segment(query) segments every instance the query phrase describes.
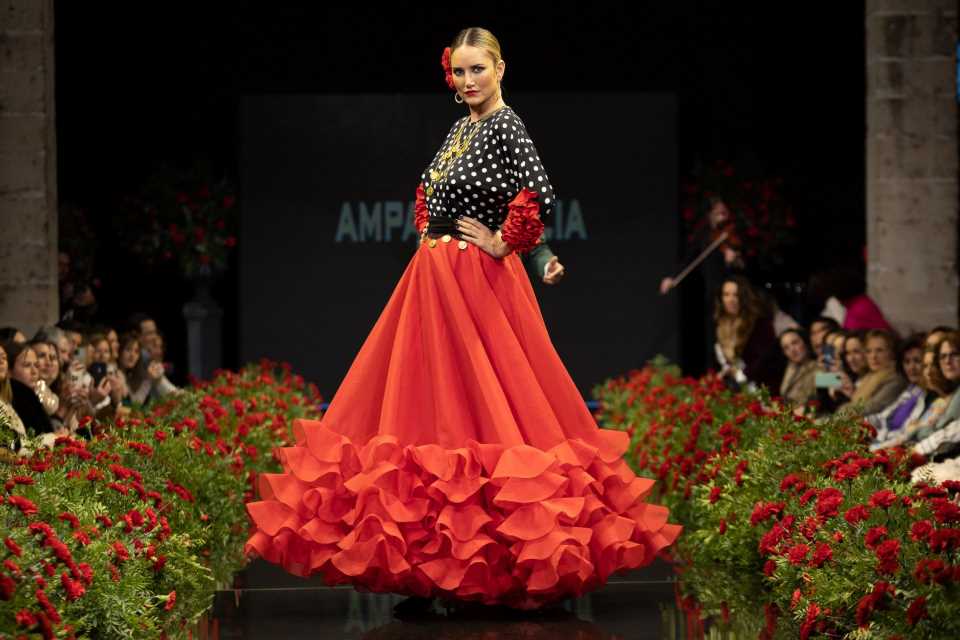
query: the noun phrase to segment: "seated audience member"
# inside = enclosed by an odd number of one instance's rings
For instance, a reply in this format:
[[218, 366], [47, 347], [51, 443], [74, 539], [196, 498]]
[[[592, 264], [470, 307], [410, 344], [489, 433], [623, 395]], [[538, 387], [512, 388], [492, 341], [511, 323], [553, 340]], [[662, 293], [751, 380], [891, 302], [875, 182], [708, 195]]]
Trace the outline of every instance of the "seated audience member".
[[34, 338], [35, 341], [43, 341], [52, 343], [57, 346], [61, 372], [65, 371], [72, 360], [74, 348], [73, 343], [66, 333], [58, 327], [52, 325], [43, 327], [38, 331]]
[[936, 346], [947, 334], [952, 333], [954, 329], [944, 326], [939, 326], [932, 329], [927, 335], [925, 342], [927, 349]]
[[119, 337], [117, 331], [112, 328], [108, 328], [105, 334], [109, 343], [111, 352], [111, 357], [110, 362], [115, 365], [119, 357]]
[[830, 390], [831, 395], [837, 406], [835, 410], [848, 403], [856, 392], [858, 381], [869, 372], [864, 343], [864, 334], [857, 332], [847, 333], [843, 341], [834, 341], [838, 352], [842, 354], [840, 374], [842, 383], [839, 388]]
[[[925, 381], [929, 392], [924, 400], [923, 411], [918, 417], [909, 419], [900, 432], [882, 442], [871, 445], [873, 449], [904, 445], [911, 445], [924, 439], [953, 420], [949, 413], [958, 383], [952, 382], [946, 378], [940, 365], [940, 350], [948, 338], [944, 337], [940, 342], [935, 342], [924, 351], [924, 369]], [[952, 411], [956, 411], [958, 407], [954, 406]]]
[[863, 415], [868, 415], [883, 409], [897, 398], [907, 383], [897, 370], [895, 338], [890, 333], [882, 330], [868, 330], [865, 339], [865, 353], [866, 371], [858, 378], [854, 392], [847, 407]]
[[36, 354], [39, 377], [36, 388], [37, 394], [44, 408], [48, 415], [53, 415], [59, 407], [60, 398], [58, 397], [60, 369], [58, 350], [55, 344], [44, 341], [33, 340], [28, 344]]
[[12, 405], [25, 427], [28, 436], [32, 437], [36, 435], [53, 432], [53, 426], [36, 392], [36, 385], [39, 378], [36, 355], [32, 348], [24, 344], [12, 342], [6, 342], [3, 347], [8, 357], [8, 365], [11, 371], [10, 382], [12, 389]]
[[822, 316], [817, 318], [810, 324], [809, 341], [815, 358], [819, 358], [821, 354], [822, 346], [824, 342], [824, 338], [832, 331], [839, 329], [838, 323], [832, 318]]
[[943, 414], [934, 426], [917, 430], [914, 439], [917, 443], [914, 448], [915, 452], [935, 460], [960, 455], [960, 390], [960, 332], [951, 332], [945, 336], [939, 344], [937, 355], [940, 373], [948, 390], [952, 392], [949, 403]]
[[23, 344], [27, 342], [25, 335], [20, 330], [15, 327], [4, 327], [0, 329], [0, 342], [14, 342], [19, 344]]
[[0, 448], [14, 452], [20, 449], [22, 440], [28, 436], [22, 421], [13, 407], [13, 390], [11, 384], [9, 361], [3, 343], [0, 343], [0, 423], [5, 423], [11, 433], [7, 433], [4, 429], [0, 428]]
[[715, 298], [714, 318], [716, 323], [717, 358], [721, 368], [721, 375], [730, 386], [738, 388], [751, 383], [764, 385], [771, 389], [778, 389], [782, 376], [782, 358], [777, 347], [773, 326], [772, 311], [755, 292], [747, 280], [741, 276], [727, 276]]
[[816, 398], [815, 375], [817, 368], [817, 362], [812, 356], [812, 350], [808, 345], [803, 329], [793, 328], [780, 333], [779, 342], [788, 363], [783, 378], [780, 388], [780, 394], [783, 399], [793, 405], [802, 406]]
[[165, 377], [163, 364], [159, 362], [150, 362], [145, 368], [140, 366], [141, 354], [141, 344], [135, 333], [129, 332], [120, 338], [121, 351], [120, 352], [119, 369], [123, 374], [129, 393], [125, 401], [140, 404], [144, 404], [150, 400], [163, 397], [179, 390]]
[[923, 404], [923, 398], [927, 392], [924, 376], [923, 356], [925, 343], [925, 334], [915, 334], [909, 338], [902, 348], [899, 359], [900, 372], [909, 384], [896, 400], [880, 411], [866, 416], [866, 420], [877, 429], [876, 441], [881, 442], [899, 431]]

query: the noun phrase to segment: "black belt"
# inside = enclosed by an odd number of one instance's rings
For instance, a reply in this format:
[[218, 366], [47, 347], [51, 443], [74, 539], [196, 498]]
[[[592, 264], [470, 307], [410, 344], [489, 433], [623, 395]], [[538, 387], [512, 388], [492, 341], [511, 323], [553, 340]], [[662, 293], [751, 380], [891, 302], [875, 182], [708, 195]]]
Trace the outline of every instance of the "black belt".
[[460, 238], [456, 224], [456, 219], [445, 216], [431, 216], [428, 221], [427, 235], [434, 238], [446, 235], [450, 235], [458, 239]]

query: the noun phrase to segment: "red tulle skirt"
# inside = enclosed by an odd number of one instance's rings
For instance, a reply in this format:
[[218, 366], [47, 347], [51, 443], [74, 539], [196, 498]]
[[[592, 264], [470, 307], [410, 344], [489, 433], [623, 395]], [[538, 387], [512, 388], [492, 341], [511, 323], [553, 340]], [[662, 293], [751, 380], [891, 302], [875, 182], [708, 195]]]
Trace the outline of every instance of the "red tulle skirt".
[[297, 445], [279, 450], [284, 472], [260, 477], [261, 500], [247, 505], [255, 530], [245, 549], [298, 575], [321, 574], [329, 584], [350, 583], [363, 590], [465, 599], [525, 608], [597, 588], [615, 571], [643, 566], [678, 536], [681, 527], [667, 523], [668, 509], [643, 502], [653, 481], [638, 478], [621, 458], [629, 442], [626, 433], [599, 429], [549, 339], [533, 290], [517, 255], [496, 260], [472, 245], [460, 251], [457, 240], [420, 245], [321, 421], [296, 422]]

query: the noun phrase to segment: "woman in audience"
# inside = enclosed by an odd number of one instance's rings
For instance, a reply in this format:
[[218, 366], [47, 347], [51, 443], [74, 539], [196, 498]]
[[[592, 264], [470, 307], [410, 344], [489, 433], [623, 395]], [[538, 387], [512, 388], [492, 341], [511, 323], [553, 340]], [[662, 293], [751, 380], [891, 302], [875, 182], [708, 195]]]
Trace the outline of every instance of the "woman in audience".
[[66, 333], [57, 326], [43, 326], [34, 337], [34, 341], [41, 341], [53, 343], [57, 346], [61, 372], [65, 372], [73, 356], [73, 342]]
[[[865, 357], [866, 371], [857, 380], [854, 392], [847, 407], [862, 415], [868, 415], [881, 410], [894, 401], [907, 384], [906, 380], [897, 371], [895, 338], [887, 331], [874, 329], [867, 332], [865, 339]], [[848, 360], [851, 368], [859, 364], [855, 359], [852, 363]], [[852, 336], [847, 342], [853, 340]]]
[[909, 384], [896, 400], [879, 412], [867, 415], [865, 419], [877, 429], [876, 441], [881, 442], [895, 434], [912, 418], [916, 417], [918, 409], [924, 404], [923, 399], [927, 392], [924, 376], [923, 356], [925, 343], [925, 335], [921, 333], [912, 335], [903, 346], [898, 360], [901, 374]]
[[9, 361], [4, 346], [0, 342], [0, 423], [6, 423], [8, 431], [0, 427], [0, 448], [3, 452], [1, 459], [10, 457], [10, 452], [16, 452], [20, 449], [22, 440], [26, 438], [26, 431], [22, 421], [12, 405], [13, 397], [13, 392], [11, 383]]
[[942, 382], [949, 393], [949, 403], [936, 423], [919, 428], [913, 435], [912, 441], [916, 442], [915, 452], [928, 457], [943, 459], [958, 454], [957, 448], [960, 443], [960, 340], [960, 332], [951, 332], [945, 336], [938, 346], [936, 360]]
[[139, 366], [141, 355], [140, 341], [136, 333], [130, 332], [120, 337], [120, 355], [118, 367], [124, 378], [126, 387], [129, 391], [126, 397], [122, 399], [125, 404], [135, 403], [144, 404], [150, 400], [163, 397], [179, 390], [165, 377], [163, 364], [159, 362], [150, 362], [145, 368]]
[[715, 298], [714, 318], [716, 323], [717, 351], [718, 361], [721, 366], [721, 374], [732, 387], [741, 387], [749, 382], [766, 385], [769, 389], [777, 389], [781, 381], [782, 368], [772, 324], [772, 313], [761, 297], [756, 294], [747, 280], [740, 276], [727, 276]]
[[43, 341], [39, 341], [35, 339], [28, 344], [36, 354], [39, 379], [36, 385], [37, 394], [47, 414], [51, 416], [57, 412], [60, 403], [58, 382], [60, 374], [60, 368], [58, 350], [55, 344]]
[[788, 362], [780, 388], [780, 394], [783, 399], [793, 405], [801, 406], [816, 398], [815, 375], [817, 368], [817, 362], [812, 356], [812, 352], [802, 329], [792, 328], [781, 333], [779, 339], [781, 348]]
[[35, 390], [39, 376], [36, 354], [27, 344], [8, 342], [3, 346], [8, 357], [8, 365], [11, 371], [10, 376], [10, 382], [12, 389], [12, 405], [24, 425], [29, 436], [53, 432], [53, 426]]
[[111, 356], [110, 363], [116, 364], [119, 357], [120, 347], [119, 338], [116, 330], [112, 328], [108, 328], [105, 335], [110, 346]]
[[958, 385], [946, 379], [940, 366], [940, 350], [947, 337], [933, 343], [924, 351], [924, 373], [928, 394], [923, 400], [922, 412], [919, 416], [909, 419], [900, 432], [872, 446], [873, 449], [904, 445], [915, 443], [925, 438], [936, 430], [952, 421], [948, 414], [949, 409]]
[[822, 316], [815, 319], [810, 325], [809, 341], [816, 358], [820, 357], [824, 340], [829, 333], [838, 329], [839, 327], [838, 323], [832, 318]]

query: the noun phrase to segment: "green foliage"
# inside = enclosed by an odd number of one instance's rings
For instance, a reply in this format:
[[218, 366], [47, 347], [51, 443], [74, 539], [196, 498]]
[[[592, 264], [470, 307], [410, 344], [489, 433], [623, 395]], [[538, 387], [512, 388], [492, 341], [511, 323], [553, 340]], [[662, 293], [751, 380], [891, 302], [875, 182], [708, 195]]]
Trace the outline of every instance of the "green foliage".
[[657, 479], [659, 496], [686, 530], [672, 550], [685, 595], [684, 607], [721, 627], [758, 628], [760, 637], [877, 637], [943, 638], [960, 636], [960, 621], [953, 614], [958, 604], [960, 512], [953, 495], [960, 483], [936, 487], [910, 484], [910, 470], [917, 462], [901, 450], [871, 453], [867, 446], [872, 434], [866, 426], [847, 416], [816, 422], [785, 409], [761, 395], [731, 394], [716, 378], [680, 378], [677, 370], [660, 362], [597, 388], [603, 407], [597, 416], [605, 426], [631, 432], [630, 461], [640, 473]]
[[319, 418], [316, 388], [307, 391], [301, 378], [266, 362], [238, 373], [221, 372], [212, 383], [189, 389], [145, 415], [107, 425], [95, 425], [96, 438], [88, 442], [61, 438], [52, 451], [37, 447], [33, 457], [16, 459], [2, 468], [7, 478], [0, 501], [0, 524], [5, 546], [0, 547], [0, 635], [35, 634], [51, 637], [75, 635], [117, 638], [187, 637], [201, 615], [211, 607], [214, 589], [229, 584], [234, 573], [244, 565], [243, 548], [249, 530], [244, 504], [254, 496], [252, 482], [257, 474], [280, 468], [271, 450], [292, 440], [291, 425], [295, 418]]

